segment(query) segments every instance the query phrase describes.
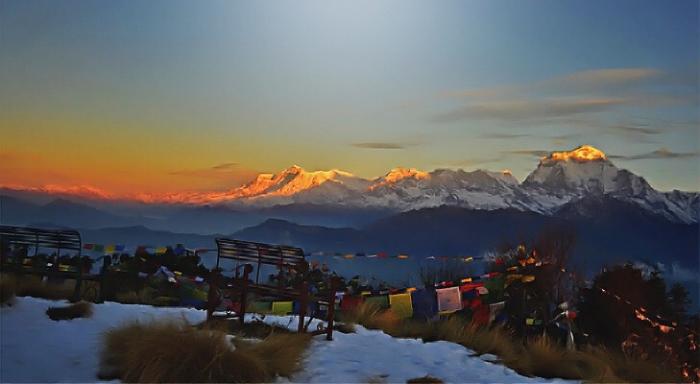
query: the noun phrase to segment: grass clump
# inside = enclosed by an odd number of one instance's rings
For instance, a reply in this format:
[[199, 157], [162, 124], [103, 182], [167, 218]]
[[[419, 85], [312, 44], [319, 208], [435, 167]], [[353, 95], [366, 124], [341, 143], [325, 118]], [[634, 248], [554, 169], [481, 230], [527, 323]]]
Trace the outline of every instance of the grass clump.
[[169, 321], [146, 324], [132, 323], [105, 333], [100, 379], [119, 379], [129, 382], [269, 382], [277, 376], [289, 376], [298, 369], [304, 351], [311, 339], [307, 335], [285, 334], [273, 333], [258, 343], [239, 343], [235, 346], [229, 340], [225, 332], [212, 328], [197, 329], [184, 322]]
[[3, 304], [14, 296], [22, 297], [27, 296], [47, 299], [52, 300], [68, 300], [72, 298], [74, 291], [74, 281], [65, 280], [59, 283], [44, 282], [40, 277], [31, 275], [24, 275], [19, 278], [7, 275], [3, 275], [0, 281], [0, 289], [2, 290]]
[[426, 375], [426, 376], [414, 378], [410, 379], [405, 382], [408, 384], [440, 384], [444, 383], [444, 381], [438, 378], [430, 376], [431, 375]]
[[15, 286], [14, 279], [4, 275], [0, 277], [0, 306], [11, 305], [16, 294], [16, 290]]
[[392, 317], [389, 312], [370, 305], [362, 304], [352, 311], [341, 314], [342, 321], [359, 324], [369, 329], [379, 329], [394, 337], [415, 338], [428, 342], [442, 340], [457, 343], [473, 350], [478, 354], [492, 354], [498, 356], [501, 363], [524, 375], [548, 378], [559, 378], [597, 382], [675, 382], [679, 379], [668, 370], [650, 360], [636, 360], [628, 358], [621, 353], [616, 353], [600, 348], [591, 347], [580, 350], [568, 350], [545, 337], [535, 338], [527, 342], [500, 327], [481, 327], [455, 316], [435, 322], [426, 322]]
[[93, 307], [91, 303], [83, 301], [66, 306], [62, 307], [50, 307], [46, 312], [49, 318], [55, 321], [66, 320], [71, 320], [77, 318], [87, 318], [92, 316], [93, 311]]

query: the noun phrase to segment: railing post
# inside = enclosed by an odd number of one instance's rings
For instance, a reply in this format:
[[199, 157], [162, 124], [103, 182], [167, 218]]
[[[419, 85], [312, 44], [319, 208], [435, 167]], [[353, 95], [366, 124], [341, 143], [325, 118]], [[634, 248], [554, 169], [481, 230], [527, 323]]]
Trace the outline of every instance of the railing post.
[[243, 279], [241, 287], [240, 305], [239, 316], [240, 326], [242, 330], [245, 322], [245, 318], [247, 302], [247, 292], [249, 275], [252, 271], [252, 266], [249, 264], [245, 264], [243, 268], [243, 275], [242, 279]]
[[300, 285], [300, 302], [299, 317], [298, 332], [303, 334], [304, 330], [305, 317], [308, 305], [308, 285], [306, 281], [302, 281]]
[[111, 265], [111, 256], [103, 256], [103, 264], [100, 271], [99, 280], [99, 295], [97, 299], [99, 303], [104, 302], [104, 293], [106, 284], [105, 280], [107, 276], [109, 268]]
[[207, 299], [207, 321], [210, 321], [213, 317], [213, 313], [216, 308], [219, 295], [219, 275], [218, 268], [214, 268], [210, 273], [208, 279], [208, 283], [209, 287]]
[[332, 337], [333, 333], [334, 321], [335, 309], [336, 291], [338, 287], [338, 279], [335, 277], [331, 277], [330, 286], [329, 301], [329, 306], [327, 312], [327, 329], [326, 340], [330, 341], [334, 338]]

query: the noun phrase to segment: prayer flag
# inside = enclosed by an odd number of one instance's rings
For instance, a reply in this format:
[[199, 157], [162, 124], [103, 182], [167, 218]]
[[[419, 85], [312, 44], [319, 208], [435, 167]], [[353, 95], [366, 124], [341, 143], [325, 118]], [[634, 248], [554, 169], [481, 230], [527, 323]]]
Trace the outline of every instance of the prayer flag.
[[388, 296], [384, 295], [381, 295], [377, 296], [369, 296], [365, 297], [365, 301], [367, 304], [376, 306], [379, 308], [384, 309], [389, 307], [389, 301]]
[[396, 257], [399, 259], [407, 259], [410, 257], [407, 255], [401, 254]]
[[115, 247], [115, 251], [119, 252], [123, 252], [125, 249], [125, 245], [116, 245]]
[[94, 246], [94, 244], [88, 243], [87, 243], [83, 245], [83, 249], [88, 250], [92, 250]]
[[480, 286], [481, 287], [477, 287], [477, 291], [479, 295], [485, 295], [489, 293], [489, 291], [486, 287]]
[[488, 323], [490, 324], [497, 320], [498, 319], [505, 308], [505, 301], [489, 304], [489, 319]]
[[361, 296], [356, 296], [344, 295], [341, 302], [340, 308], [345, 311], [352, 310], [361, 304], [364, 298]]
[[94, 244], [93, 250], [97, 252], [101, 252], [104, 251], [104, 246], [100, 244]]
[[104, 252], [107, 253], [113, 253], [115, 249], [115, 245], [109, 244], [111, 245], [106, 245], [104, 248]]
[[268, 313], [270, 310], [270, 302], [262, 301], [252, 301], [254, 302], [249, 302], [247, 306], [247, 310], [248, 312], [259, 313]]
[[432, 290], [420, 289], [411, 293], [411, 297], [413, 313], [414, 318], [424, 320], [432, 319], [437, 313], [437, 302], [435, 294]]
[[411, 293], [403, 293], [399, 294], [389, 295], [389, 304], [392, 312], [400, 318], [408, 318], [412, 317], [413, 313], [411, 298]]
[[436, 290], [438, 305], [438, 311], [441, 313], [447, 313], [457, 311], [462, 309], [461, 296], [459, 287], [452, 287], [450, 288], [444, 288]]
[[166, 253], [167, 249], [167, 247], [158, 247], [155, 249], [155, 253], [158, 254], [162, 254]]

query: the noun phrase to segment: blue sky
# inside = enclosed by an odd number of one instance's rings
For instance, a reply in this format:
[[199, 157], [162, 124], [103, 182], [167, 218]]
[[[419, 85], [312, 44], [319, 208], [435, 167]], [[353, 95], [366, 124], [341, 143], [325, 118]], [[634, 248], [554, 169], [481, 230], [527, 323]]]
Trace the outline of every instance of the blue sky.
[[[0, 149], [2, 184], [87, 184], [105, 188], [121, 188], [113, 176], [130, 177], [129, 189], [166, 190], [225, 188], [242, 182], [257, 172], [273, 172], [295, 163], [309, 169], [341, 168], [365, 177], [379, 176], [395, 165], [420, 168], [509, 169], [522, 180], [536, 165], [540, 151], [570, 149], [582, 144], [593, 144], [609, 154], [615, 163], [644, 176], [658, 189], [700, 189], [698, 117], [699, 26], [697, 1], [343, 1], [10, 1], [0, 2], [0, 101], [3, 111], [0, 119], [5, 145]], [[228, 172], [206, 172], [224, 164]]]

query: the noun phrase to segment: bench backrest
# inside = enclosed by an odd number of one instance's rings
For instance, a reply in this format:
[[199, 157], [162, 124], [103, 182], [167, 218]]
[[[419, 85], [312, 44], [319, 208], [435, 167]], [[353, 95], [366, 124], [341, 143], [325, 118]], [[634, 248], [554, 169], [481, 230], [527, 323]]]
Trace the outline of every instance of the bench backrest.
[[[281, 245], [276, 245], [231, 239], [223, 238], [217, 238], [216, 241], [218, 250], [217, 261], [217, 268], [221, 259], [227, 259], [254, 264], [256, 264], [258, 272], [261, 265], [269, 265], [281, 267], [288, 267], [292, 268], [301, 262], [305, 262], [304, 253], [302, 249], [294, 247]], [[259, 283], [259, 273], [256, 272], [256, 283]]]
[[80, 253], [82, 246], [80, 233], [74, 230], [66, 230], [64, 229], [58, 230], [10, 226], [0, 226], [0, 243], [3, 249], [8, 246], [15, 245], [38, 248], [47, 248], [56, 249], [60, 254], [60, 250], [71, 250]]

